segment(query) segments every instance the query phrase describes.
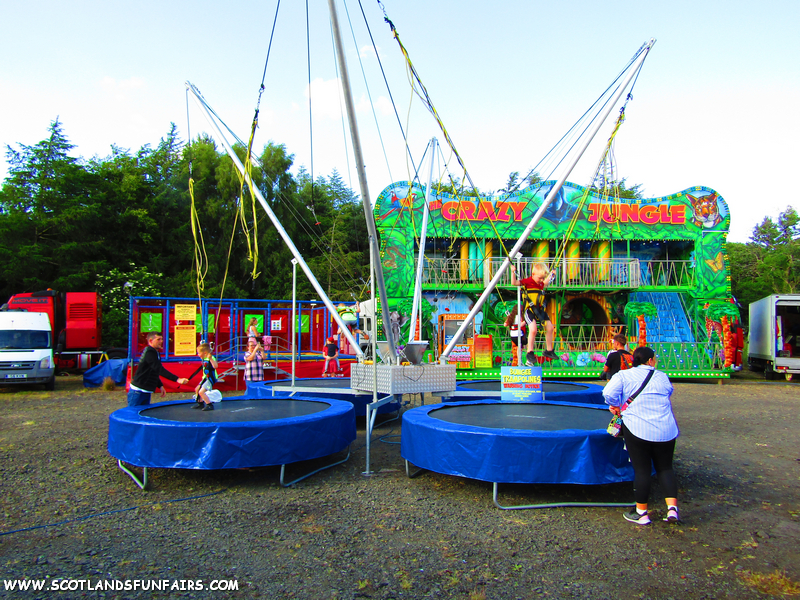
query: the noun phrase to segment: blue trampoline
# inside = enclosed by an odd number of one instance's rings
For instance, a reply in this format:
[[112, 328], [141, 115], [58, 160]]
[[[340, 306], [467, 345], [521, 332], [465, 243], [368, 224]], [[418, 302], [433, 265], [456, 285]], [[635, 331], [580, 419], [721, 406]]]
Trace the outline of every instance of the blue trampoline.
[[[523, 403], [486, 400], [478, 402], [455, 402], [414, 408], [403, 415], [401, 442], [401, 455], [408, 464], [439, 473], [460, 476], [494, 483], [495, 504], [501, 508], [534, 508], [554, 505], [504, 507], [497, 504], [497, 484], [502, 483], [533, 484], [571, 484], [594, 485], [633, 481], [633, 470], [623, 443], [605, 432], [611, 415], [608, 410], [591, 404], [557, 403]], [[584, 503], [562, 503], [557, 506], [588, 505]], [[602, 503], [606, 506], [628, 505], [631, 503]]]
[[[355, 414], [351, 403], [326, 399], [292, 399], [284, 398], [269, 400], [238, 398], [217, 403], [213, 411], [193, 410], [194, 402], [179, 401], [119, 409], [109, 416], [108, 452], [118, 460], [118, 464], [143, 490], [147, 483], [147, 468], [220, 469], [248, 468], [281, 465], [281, 484], [290, 485], [308, 476], [284, 484], [283, 479], [286, 464], [328, 456], [347, 448], [356, 438]], [[144, 468], [144, 481], [140, 481], [130, 470], [124, 467], [123, 462]]]
[[[543, 381], [544, 402], [566, 402], [584, 404], [595, 404], [607, 408], [602, 393], [603, 387], [597, 384], [554, 381]], [[473, 398], [481, 400], [499, 398], [501, 393], [501, 385], [499, 380], [477, 380], [457, 382], [455, 392], [450, 396], [449, 400], [464, 400], [468, 398]]]
[[[372, 402], [372, 394], [358, 393], [351, 388], [350, 378], [340, 377], [331, 377], [327, 378], [312, 378], [296, 379], [294, 386], [298, 391], [292, 396], [292, 391], [284, 389], [280, 390], [274, 388], [281, 387], [287, 388], [292, 386], [290, 379], [252, 383], [248, 382], [247, 394], [252, 397], [265, 398], [296, 397], [304, 397], [311, 396], [348, 402], [353, 405], [356, 417], [366, 416], [367, 412], [366, 405]], [[393, 401], [380, 406], [377, 410], [377, 414], [384, 414], [398, 411], [400, 407], [400, 401]]]

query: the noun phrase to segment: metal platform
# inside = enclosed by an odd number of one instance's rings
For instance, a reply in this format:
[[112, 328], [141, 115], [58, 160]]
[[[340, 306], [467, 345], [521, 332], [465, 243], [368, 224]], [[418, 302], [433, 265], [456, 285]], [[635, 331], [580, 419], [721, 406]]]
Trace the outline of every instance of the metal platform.
[[377, 392], [384, 394], [403, 394], [433, 392], [431, 393], [451, 392], [456, 390], [456, 366], [436, 364], [405, 365], [369, 364], [360, 363], [352, 365], [350, 381], [351, 387], [356, 390], [372, 392], [375, 387], [376, 374], [377, 370]]

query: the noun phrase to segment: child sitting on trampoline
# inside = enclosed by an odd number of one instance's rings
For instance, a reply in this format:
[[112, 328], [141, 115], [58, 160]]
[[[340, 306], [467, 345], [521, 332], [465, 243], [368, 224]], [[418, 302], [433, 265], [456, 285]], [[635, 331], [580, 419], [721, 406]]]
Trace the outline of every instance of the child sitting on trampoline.
[[222, 397], [221, 392], [213, 389], [213, 385], [217, 382], [217, 376], [216, 371], [218, 364], [211, 351], [210, 345], [204, 341], [197, 348], [197, 354], [202, 361], [200, 367], [188, 378], [190, 379], [202, 371], [203, 377], [195, 389], [195, 398], [196, 404], [193, 408], [206, 411], [214, 409], [213, 404], [221, 401]]
[[515, 266], [511, 264], [511, 285], [522, 286], [525, 309], [523, 313], [529, 328], [527, 345], [526, 366], [534, 366], [536, 362], [536, 357], [533, 351], [534, 342], [537, 330], [537, 323], [543, 323], [545, 330], [546, 349], [543, 353], [543, 358], [554, 359], [558, 358], [554, 351], [555, 329], [546, 311], [546, 302], [545, 289], [556, 273], [550, 271], [544, 263], [535, 263], [532, 268], [531, 276], [518, 281]]
[[330, 361], [335, 361], [336, 371], [338, 373], [340, 369], [338, 347], [335, 337], [328, 337], [325, 349], [325, 360], [322, 377], [328, 377], [328, 366]]

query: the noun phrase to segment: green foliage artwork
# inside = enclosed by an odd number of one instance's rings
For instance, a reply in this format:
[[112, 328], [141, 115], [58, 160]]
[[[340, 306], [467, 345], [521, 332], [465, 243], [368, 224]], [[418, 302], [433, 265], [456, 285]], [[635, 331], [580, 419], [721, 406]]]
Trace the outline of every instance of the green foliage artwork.
[[[568, 234], [572, 240], [611, 240], [629, 244], [638, 241], [677, 241], [694, 243], [692, 255], [694, 280], [689, 293], [699, 297], [730, 296], [725, 240], [730, 220], [729, 210], [723, 198], [712, 189], [700, 186], [669, 196], [651, 199], [640, 198], [638, 185], [625, 190], [624, 198], [611, 202], [594, 190], [567, 182], [556, 196], [531, 234], [530, 239], [561, 241]], [[460, 240], [493, 240], [493, 255], [502, 259], [502, 239], [506, 248], [510, 248], [521, 234], [556, 182], [538, 182], [521, 190], [490, 196], [455, 196], [450, 188], [436, 188], [430, 199], [428, 237], [448, 241], [450, 256], [457, 255], [457, 245]], [[388, 187], [378, 196], [374, 211], [382, 242], [382, 259], [388, 292], [392, 298], [409, 295], [413, 280], [416, 242], [420, 234], [424, 205], [425, 189], [417, 184], [398, 182]]]
[[[547, 207], [541, 207], [556, 183], [537, 179], [520, 190], [519, 175], [512, 173], [502, 193], [484, 196], [474, 190], [464, 193], [458, 185], [436, 185], [428, 200], [428, 222], [424, 252], [423, 290], [429, 293], [447, 293], [448, 302], [455, 313], [464, 313], [481, 293], [509, 249], [515, 246], [533, 216], [541, 210], [541, 219], [520, 248], [527, 265], [559, 255], [564, 262], [552, 266], [561, 273], [559, 283], [550, 293], [551, 315], [563, 353], [571, 343], [564, 340], [593, 340], [594, 347], [604, 352], [613, 331], [640, 332], [639, 343], [647, 343], [647, 319], [658, 321], [662, 307], [633, 297], [639, 291], [656, 296], [662, 303], [664, 294], [676, 297], [674, 307], [691, 306], [696, 298], [730, 299], [731, 287], [726, 241], [731, 216], [726, 202], [715, 190], [700, 186], [659, 198], [642, 198], [641, 186], [616, 182], [619, 193], [613, 196], [598, 187], [587, 188], [567, 182]], [[382, 244], [382, 261], [387, 290], [393, 302], [401, 304], [411, 297], [425, 206], [425, 188], [417, 184], [398, 182], [387, 187], [377, 198], [374, 212]], [[484, 309], [484, 326], [501, 336], [507, 334], [502, 324], [506, 314], [515, 304], [515, 288], [506, 276], [499, 281], [493, 300]], [[686, 365], [706, 365], [704, 350], [674, 347], [664, 353], [676, 370]], [[578, 353], [572, 358], [570, 347], [562, 361], [578, 369], [590, 369], [603, 352]], [[604, 262], [627, 265], [604, 278], [611, 283], [595, 284]], [[583, 293], [585, 300], [576, 304], [583, 312], [569, 312], [569, 320], [562, 323], [564, 305]], [[653, 344], [663, 344], [659, 327], [652, 323]], [[569, 259], [582, 266], [570, 277]], [[686, 315], [692, 328], [696, 316], [692, 313]], [[436, 311], [445, 310], [441, 301]]]

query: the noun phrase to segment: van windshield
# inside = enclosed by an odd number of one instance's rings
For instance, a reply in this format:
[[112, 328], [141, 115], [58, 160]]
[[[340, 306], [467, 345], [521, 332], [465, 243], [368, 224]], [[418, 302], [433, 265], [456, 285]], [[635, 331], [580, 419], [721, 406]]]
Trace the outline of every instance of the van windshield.
[[0, 332], [0, 350], [18, 350], [47, 349], [51, 348], [51, 336], [49, 331], [33, 330], [6, 330]]

